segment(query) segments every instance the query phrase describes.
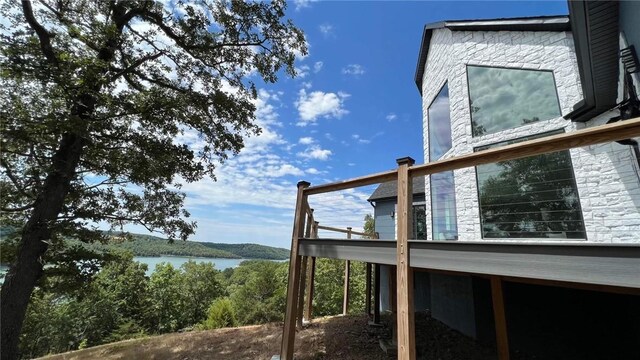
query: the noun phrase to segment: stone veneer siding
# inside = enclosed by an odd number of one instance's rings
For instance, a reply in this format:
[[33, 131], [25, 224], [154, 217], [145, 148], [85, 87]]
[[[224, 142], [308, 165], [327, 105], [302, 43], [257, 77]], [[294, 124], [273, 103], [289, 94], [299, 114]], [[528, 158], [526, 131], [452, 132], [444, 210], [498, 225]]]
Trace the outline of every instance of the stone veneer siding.
[[[471, 153], [475, 147], [559, 129], [569, 132], [582, 128], [605, 123], [614, 113], [603, 114], [584, 124], [571, 122], [560, 117], [477, 137], [472, 136], [467, 82], [466, 65], [478, 65], [528, 69], [551, 70], [554, 75], [562, 114], [566, 115], [582, 97], [577, 62], [575, 57], [573, 40], [570, 32], [533, 32], [511, 31], [490, 32], [478, 31], [451, 31], [447, 29], [437, 29], [433, 32], [423, 77], [422, 94], [424, 141], [424, 156], [429, 162], [428, 139], [428, 108], [442, 86], [448, 81], [453, 145], [443, 158]], [[612, 143], [572, 149], [571, 155], [588, 242], [640, 242], [640, 173], [631, 147]], [[465, 168], [454, 171], [458, 232], [460, 241], [482, 240], [479, 213], [478, 193], [475, 168]], [[430, 200], [430, 184], [427, 176], [425, 191]], [[432, 240], [432, 226], [428, 226], [428, 239]], [[427, 219], [431, 219], [431, 208], [427, 206]], [[532, 239], [532, 241], [546, 241], [559, 239]]]

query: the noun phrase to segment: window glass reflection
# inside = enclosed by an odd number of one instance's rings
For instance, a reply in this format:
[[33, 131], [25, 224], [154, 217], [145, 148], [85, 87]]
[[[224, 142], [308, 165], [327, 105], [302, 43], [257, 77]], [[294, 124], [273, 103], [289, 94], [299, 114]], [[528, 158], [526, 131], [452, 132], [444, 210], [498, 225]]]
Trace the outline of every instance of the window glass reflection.
[[[584, 239], [586, 235], [569, 151], [561, 151], [553, 153], [496, 163], [477, 166], [477, 175], [483, 238], [561, 238]], [[549, 133], [516, 140], [494, 144], [476, 149], [477, 151], [549, 135]]]
[[516, 127], [530, 123], [555, 118], [561, 116], [553, 73], [549, 71], [544, 71], [473, 66], [467, 66], [468, 82], [472, 123], [473, 136], [478, 136]]
[[431, 200], [432, 210], [433, 240], [457, 240], [458, 236], [457, 227], [456, 207], [455, 200], [454, 177], [452, 171], [448, 171], [431, 175]]
[[429, 107], [428, 112], [429, 149], [429, 161], [435, 161], [441, 158], [452, 146], [449, 98], [448, 86], [446, 83]]

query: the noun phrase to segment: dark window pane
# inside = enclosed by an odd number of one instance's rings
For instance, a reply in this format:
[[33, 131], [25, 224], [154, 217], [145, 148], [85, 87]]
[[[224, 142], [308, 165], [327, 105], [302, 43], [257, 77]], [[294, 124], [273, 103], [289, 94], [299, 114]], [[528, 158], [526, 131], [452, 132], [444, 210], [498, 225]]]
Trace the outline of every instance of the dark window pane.
[[457, 240], [458, 235], [457, 230], [457, 225], [454, 182], [453, 172], [451, 171], [431, 175], [431, 198], [432, 210], [433, 240]]
[[[583, 240], [586, 236], [569, 151], [560, 152], [477, 166], [477, 175], [483, 238], [578, 238]], [[550, 135], [550, 133], [504, 142], [475, 149], [482, 150], [492, 147], [502, 146], [512, 143]]]
[[412, 239], [421, 240], [427, 240], [426, 233], [427, 229], [426, 224], [426, 209], [425, 205], [413, 205], [413, 235]]
[[452, 146], [451, 129], [449, 102], [448, 86], [446, 83], [429, 107], [428, 112], [429, 149], [429, 161], [435, 161], [442, 157]]
[[520, 126], [528, 123], [555, 118], [561, 116], [553, 73], [549, 71], [544, 71], [473, 66], [468, 66], [467, 68], [473, 136], [488, 134]]

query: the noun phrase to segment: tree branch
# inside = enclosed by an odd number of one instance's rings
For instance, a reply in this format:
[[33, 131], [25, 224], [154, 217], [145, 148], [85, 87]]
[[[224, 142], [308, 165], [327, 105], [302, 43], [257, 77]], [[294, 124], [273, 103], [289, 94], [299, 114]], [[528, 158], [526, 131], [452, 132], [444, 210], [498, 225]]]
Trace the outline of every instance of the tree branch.
[[35, 203], [31, 203], [31, 204], [26, 205], [16, 208], [0, 208], [1, 211], [6, 212], [18, 212], [30, 209], [34, 207], [35, 205]]
[[8, 177], [14, 185], [19, 193], [28, 198], [33, 199], [33, 196], [27, 193], [25, 189], [20, 185], [17, 179], [13, 174], [9, 166], [4, 159], [0, 159], [0, 164], [5, 168], [5, 172]]
[[49, 62], [54, 65], [58, 67], [58, 60], [54, 52], [51, 42], [52, 35], [40, 24], [34, 16], [30, 0], [23, 0], [22, 3], [23, 12], [25, 16], [26, 20], [29, 25], [36, 33], [40, 41], [41, 48], [44, 55]]
[[122, 76], [131, 72], [146, 62], [152, 60], [154, 60], [161, 56], [165, 52], [159, 52], [157, 53], [148, 55], [141, 58], [135, 61], [124, 69], [119, 70], [116, 74], [113, 75], [109, 81], [110, 82], [114, 81], [121, 76]]

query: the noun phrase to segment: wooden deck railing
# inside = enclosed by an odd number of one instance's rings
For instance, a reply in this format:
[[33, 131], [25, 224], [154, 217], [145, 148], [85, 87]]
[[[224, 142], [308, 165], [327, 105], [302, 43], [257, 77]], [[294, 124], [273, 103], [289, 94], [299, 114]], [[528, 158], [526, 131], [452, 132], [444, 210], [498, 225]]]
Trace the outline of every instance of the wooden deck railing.
[[[293, 360], [293, 347], [295, 335], [296, 306], [299, 302], [301, 258], [298, 254], [299, 239], [305, 237], [305, 224], [314, 219], [308, 205], [308, 196], [397, 180], [398, 194], [396, 261], [398, 350], [398, 359], [407, 360], [415, 360], [415, 338], [412, 284], [413, 272], [409, 263], [409, 239], [411, 219], [412, 178], [436, 173], [543, 154], [580, 147], [612, 142], [629, 138], [640, 137], [640, 118], [618, 122], [498, 147], [415, 166], [412, 158], [402, 158], [397, 161], [397, 169], [347, 180], [312, 187], [308, 182], [299, 182], [293, 230], [287, 299], [287, 305], [281, 351], [281, 360]], [[504, 311], [502, 295], [502, 279], [495, 277], [491, 281], [498, 346], [499, 360], [509, 359], [508, 343], [504, 326]], [[335, 228], [316, 226], [316, 235], [318, 229], [335, 230]]]

